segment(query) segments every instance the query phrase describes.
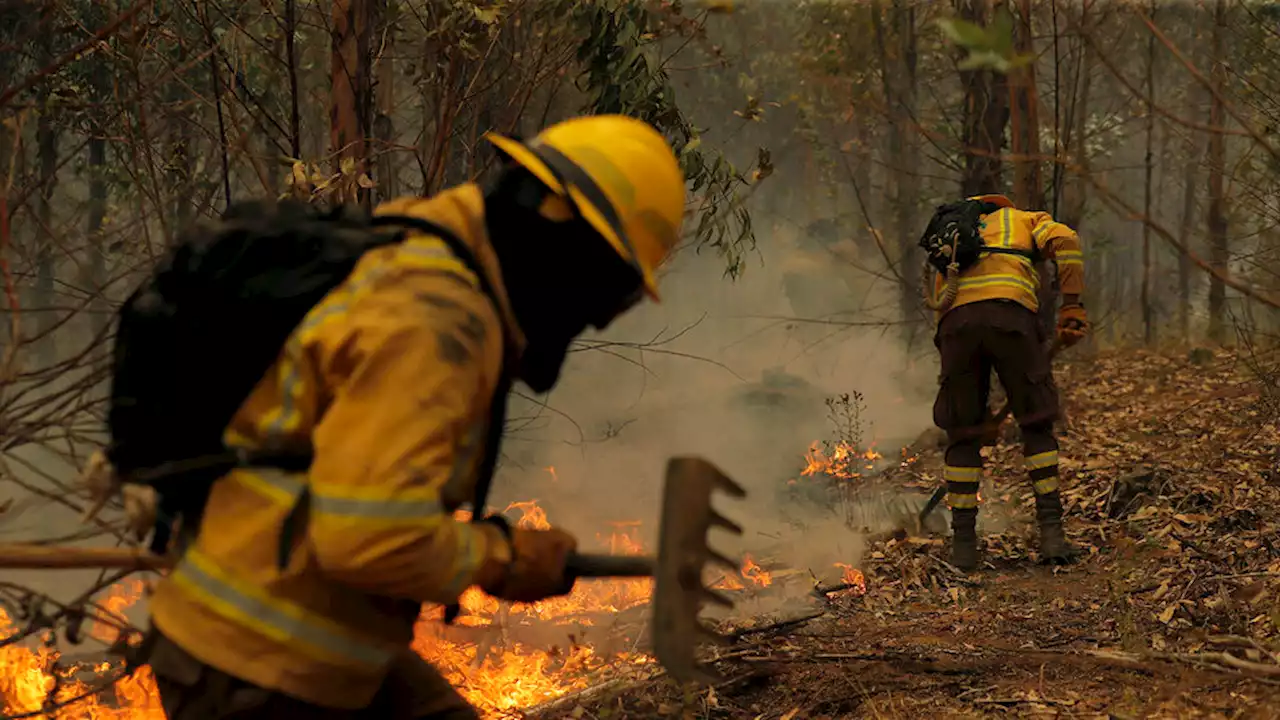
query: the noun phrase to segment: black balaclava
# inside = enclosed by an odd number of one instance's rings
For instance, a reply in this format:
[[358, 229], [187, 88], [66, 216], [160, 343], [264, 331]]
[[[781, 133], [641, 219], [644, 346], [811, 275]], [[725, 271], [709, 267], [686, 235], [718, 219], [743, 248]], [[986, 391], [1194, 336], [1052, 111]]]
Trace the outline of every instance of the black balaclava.
[[630, 265], [575, 211], [573, 219], [561, 222], [550, 220], [538, 212], [550, 190], [522, 166], [508, 163], [485, 192], [486, 227], [501, 268], [503, 281], [516, 319], [527, 341], [516, 375], [537, 393], [546, 393], [556, 384], [571, 342], [589, 326], [601, 329], [640, 299], [643, 285], [640, 273]]

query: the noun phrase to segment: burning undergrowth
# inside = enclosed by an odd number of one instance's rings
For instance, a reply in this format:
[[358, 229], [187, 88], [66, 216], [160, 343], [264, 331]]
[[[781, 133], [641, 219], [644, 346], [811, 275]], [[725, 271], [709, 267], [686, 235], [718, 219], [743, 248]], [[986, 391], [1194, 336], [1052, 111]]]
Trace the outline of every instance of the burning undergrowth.
[[[416, 629], [413, 649], [432, 663], [487, 717], [520, 717], [520, 712], [593, 686], [602, 680], [654, 673], [658, 668], [648, 649], [647, 631], [651, 581], [647, 579], [583, 580], [569, 596], [530, 604], [505, 603], [472, 588], [461, 599], [463, 613], [454, 625], [443, 625], [440, 607], [425, 610]], [[867, 580], [855, 565], [863, 549], [858, 537], [852, 546], [829, 541], [831, 530], [849, 534], [851, 509], [870, 480], [888, 468], [909, 462], [884, 458], [873, 444], [861, 448], [860, 395], [836, 397], [827, 403], [838, 431], [835, 440], [813, 443], [801, 459], [793, 478], [779, 483], [784, 493], [805, 496], [816, 506], [799, 513], [809, 517], [804, 537], [823, 536], [827, 543], [801, 543], [793, 528], [779, 530], [774, 546], [757, 540], [742, 558], [740, 571], [709, 579], [711, 586], [736, 600], [735, 618], [721, 618], [721, 623], [752, 623], [793, 603], [807, 603], [816, 586], [830, 592], [862, 594]], [[17, 638], [31, 617], [0, 611], [0, 706], [6, 716], [135, 720], [164, 718], [148, 667], [113, 683], [122, 673], [120, 662], [78, 662], [60, 652], [54, 630], [21, 642], [4, 642], [3, 637]], [[91, 638], [111, 645], [127, 625], [123, 613], [146, 595], [142, 581], [126, 580], [111, 587], [97, 605], [110, 622], [89, 623]], [[639, 520], [611, 523], [583, 546], [620, 555], [652, 553], [641, 538], [646, 529]], [[548, 516], [536, 500], [512, 503], [504, 512], [517, 525], [530, 528], [549, 527]], [[796, 555], [797, 545], [830, 545], [828, 553]]]
[[[416, 631], [414, 650], [437, 666], [460, 691], [488, 717], [515, 717], [525, 709], [591, 686], [607, 676], [654, 670], [655, 662], [648, 652], [645, 635], [651, 582], [646, 579], [581, 582], [570, 596], [529, 604], [503, 603], [473, 589], [462, 597], [463, 614], [453, 626], [442, 625], [438, 608], [424, 612]], [[6, 716], [106, 720], [158, 720], [164, 717], [149, 669], [111, 683], [122, 671], [118, 662], [76, 662], [59, 651], [52, 629], [33, 641], [0, 645], [0, 707]], [[746, 554], [739, 573], [727, 573], [713, 585], [748, 605], [773, 593], [804, 594], [811, 588], [813, 575], [786, 567], [775, 560]], [[91, 624], [90, 636], [109, 645], [125, 625], [122, 613], [145, 595], [143, 582], [127, 580], [112, 587], [99, 607], [119, 622]], [[597, 545], [615, 554], [638, 554], [648, 551], [639, 539], [640, 522], [619, 522], [597, 536]], [[547, 527], [548, 519], [536, 501], [514, 503], [506, 511], [523, 527]], [[0, 637], [16, 637], [25, 623], [0, 610]], [[861, 573], [848, 564], [834, 569], [854, 588], [862, 583]]]

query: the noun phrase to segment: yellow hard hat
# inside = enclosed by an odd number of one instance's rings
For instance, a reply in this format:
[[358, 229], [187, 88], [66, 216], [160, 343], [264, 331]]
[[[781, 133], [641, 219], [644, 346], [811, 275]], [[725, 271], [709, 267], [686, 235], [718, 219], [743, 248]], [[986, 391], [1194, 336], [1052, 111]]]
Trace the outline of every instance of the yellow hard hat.
[[657, 300], [656, 271], [679, 241], [685, 205], [685, 181], [676, 156], [662, 135], [646, 122], [620, 115], [599, 115], [570, 119], [547, 128], [527, 144], [492, 132], [484, 136], [502, 152], [529, 171], [556, 194], [571, 201], [594, 230], [613, 246], [620, 256], [640, 272], [647, 294]]
[[984, 194], [966, 198], [969, 200], [974, 200], [996, 204], [1003, 208], [1011, 208], [1015, 207], [1014, 203], [1006, 196], [999, 194]]

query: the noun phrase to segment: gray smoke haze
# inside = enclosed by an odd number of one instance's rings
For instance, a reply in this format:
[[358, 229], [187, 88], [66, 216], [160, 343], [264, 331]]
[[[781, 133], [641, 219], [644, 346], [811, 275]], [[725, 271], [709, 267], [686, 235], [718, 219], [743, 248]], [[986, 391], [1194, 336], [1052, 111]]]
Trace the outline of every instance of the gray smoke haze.
[[[782, 223], [759, 233], [759, 254], [749, 261], [746, 274], [735, 282], [723, 276], [723, 261], [709, 253], [681, 252], [662, 279], [663, 302], [645, 304], [590, 341], [617, 343], [573, 354], [560, 382], [541, 409], [524, 400], [513, 401], [510, 416], [525, 419], [507, 441], [505, 462], [494, 485], [498, 502], [537, 498], [552, 520], [579, 534], [585, 545], [615, 522], [641, 520], [641, 539], [653, 547], [665, 461], [672, 455], [693, 454], [707, 458], [749, 490], [746, 501], [723, 500], [717, 507], [748, 527], [740, 542], [723, 535], [712, 544], [728, 552], [764, 552], [797, 568], [830, 569], [834, 562], [857, 563], [862, 553], [863, 537], [844, 526], [839, 508], [791, 507], [781, 500], [788, 480], [797, 477], [811, 443], [832, 438], [825, 398], [860, 391], [865, 402], [866, 441], [878, 440], [881, 451], [891, 460], [929, 424], [929, 403], [937, 366], [917, 359], [915, 371], [902, 344], [886, 329], [797, 323], [777, 319], [801, 315], [866, 320], [847, 312], [876, 297], [894, 298], [895, 286], [854, 269], [834, 266], [813, 274], [800, 293], [786, 287], [795, 280], [797, 230]], [[844, 273], [851, 283], [833, 282], [830, 277]], [[627, 343], [650, 343], [647, 349], [626, 348]]]

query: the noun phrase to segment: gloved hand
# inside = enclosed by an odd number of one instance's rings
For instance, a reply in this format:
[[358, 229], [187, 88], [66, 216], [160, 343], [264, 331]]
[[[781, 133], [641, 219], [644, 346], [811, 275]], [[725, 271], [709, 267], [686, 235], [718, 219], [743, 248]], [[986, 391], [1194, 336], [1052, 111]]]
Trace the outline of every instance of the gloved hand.
[[1089, 327], [1087, 315], [1083, 305], [1075, 304], [1071, 305], [1063, 305], [1059, 311], [1057, 330], [1058, 340], [1063, 347], [1069, 347], [1080, 341], [1088, 333]]
[[575, 579], [567, 575], [567, 560], [577, 547], [577, 540], [570, 534], [557, 528], [542, 530], [511, 528], [510, 533], [511, 561], [492, 577], [480, 581], [481, 589], [495, 597], [514, 602], [532, 602], [567, 594], [572, 590]]

